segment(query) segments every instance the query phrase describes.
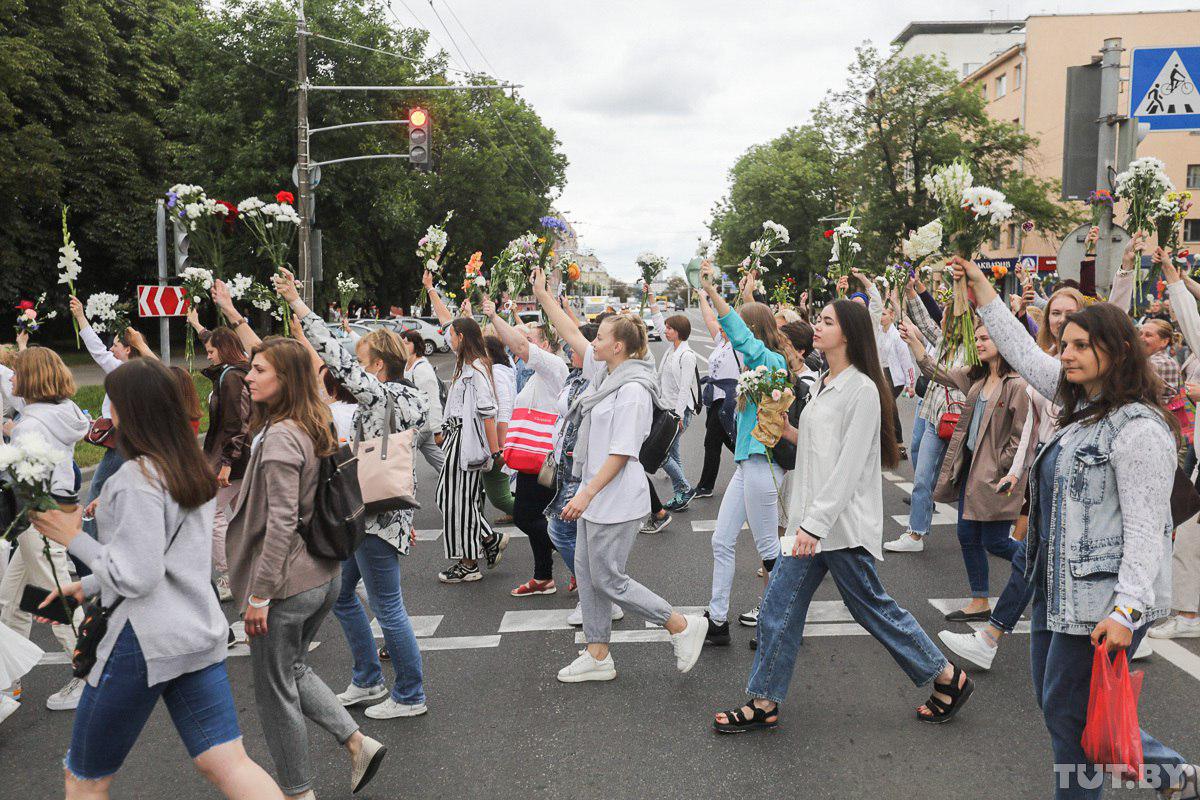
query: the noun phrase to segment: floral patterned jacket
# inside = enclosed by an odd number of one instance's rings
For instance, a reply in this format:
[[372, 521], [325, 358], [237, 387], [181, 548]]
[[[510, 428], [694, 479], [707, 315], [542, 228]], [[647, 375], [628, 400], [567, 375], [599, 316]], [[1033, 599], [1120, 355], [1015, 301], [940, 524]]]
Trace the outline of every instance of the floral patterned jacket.
[[[304, 333], [331, 372], [356, 398], [358, 405], [354, 415], [355, 429], [361, 422], [364, 439], [382, 436], [385, 424], [387, 394], [393, 398], [393, 418], [390, 425], [390, 433], [419, 428], [425, 423], [430, 401], [422, 391], [407, 383], [382, 381], [366, 372], [359, 363], [329, 332], [326, 325], [316, 313], [311, 312], [301, 320]], [[413, 511], [409, 509], [381, 513], [367, 523], [367, 534], [378, 536], [406, 556], [409, 549], [409, 535], [412, 531]]]

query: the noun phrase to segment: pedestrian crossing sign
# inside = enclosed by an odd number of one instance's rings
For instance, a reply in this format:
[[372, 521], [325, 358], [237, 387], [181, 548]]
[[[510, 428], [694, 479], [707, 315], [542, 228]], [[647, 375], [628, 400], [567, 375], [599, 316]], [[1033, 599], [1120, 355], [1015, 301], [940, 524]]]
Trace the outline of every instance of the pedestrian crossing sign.
[[1200, 76], [1200, 45], [1135, 49], [1132, 54], [1130, 85], [1131, 105], [1130, 116], [1149, 124], [1151, 130], [1200, 130], [1200, 98], [1196, 78]]

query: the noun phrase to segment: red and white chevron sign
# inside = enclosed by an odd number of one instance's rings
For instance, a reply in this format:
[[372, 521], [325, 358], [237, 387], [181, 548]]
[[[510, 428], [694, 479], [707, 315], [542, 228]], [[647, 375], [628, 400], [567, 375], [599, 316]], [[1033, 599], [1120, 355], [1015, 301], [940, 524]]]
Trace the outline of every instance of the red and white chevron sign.
[[137, 286], [139, 317], [173, 317], [186, 316], [189, 305], [183, 287], [150, 285]]

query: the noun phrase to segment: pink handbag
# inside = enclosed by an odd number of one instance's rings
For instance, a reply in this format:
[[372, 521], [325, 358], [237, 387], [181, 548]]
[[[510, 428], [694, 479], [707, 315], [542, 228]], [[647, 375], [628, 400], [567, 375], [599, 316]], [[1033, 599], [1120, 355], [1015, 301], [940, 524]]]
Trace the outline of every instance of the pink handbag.
[[386, 424], [382, 436], [368, 440], [362, 440], [361, 412], [356, 428], [356, 434], [351, 449], [357, 460], [357, 473], [365, 511], [374, 514], [397, 510], [416, 509], [421, 506], [416, 498], [413, 453], [413, 430], [390, 433], [393, 417], [394, 401], [389, 393], [386, 402]]

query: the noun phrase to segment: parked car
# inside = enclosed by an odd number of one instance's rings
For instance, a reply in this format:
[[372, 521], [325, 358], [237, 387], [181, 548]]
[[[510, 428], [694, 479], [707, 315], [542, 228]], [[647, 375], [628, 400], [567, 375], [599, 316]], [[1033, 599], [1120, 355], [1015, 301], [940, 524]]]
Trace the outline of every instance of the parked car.
[[423, 355], [428, 356], [436, 352], [449, 352], [449, 342], [438, 327], [430, 324], [419, 318], [413, 317], [401, 317], [377, 320], [373, 319], [361, 320], [352, 323], [352, 328], [356, 324], [370, 330], [385, 327], [399, 334], [406, 330], [415, 330], [420, 333], [425, 344]]
[[[340, 323], [333, 323], [327, 322], [326, 325], [329, 332], [350, 354], [355, 354], [355, 345], [356, 339], [345, 331], [342, 327]], [[351, 330], [356, 336], [360, 338], [369, 334], [375, 328], [356, 322], [352, 322], [349, 326]]]
[[518, 312], [518, 318], [523, 323], [530, 323], [541, 324], [543, 321], [543, 316], [541, 310], [532, 310], [526, 311]]

